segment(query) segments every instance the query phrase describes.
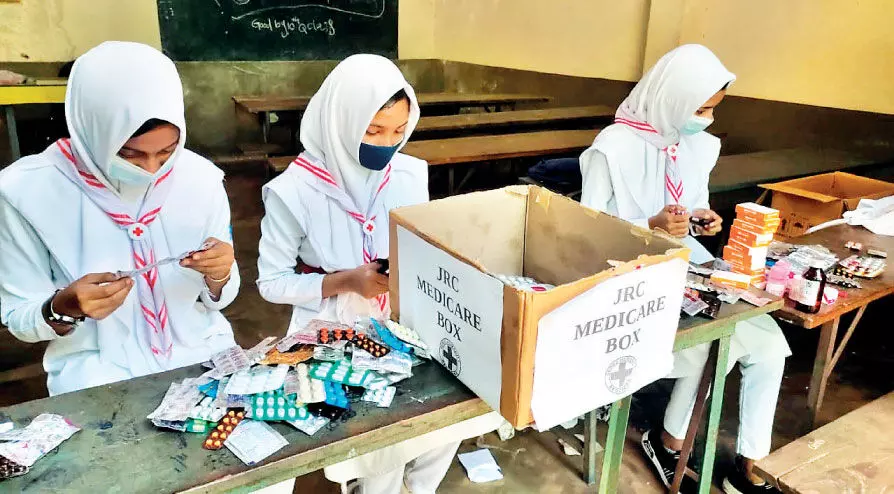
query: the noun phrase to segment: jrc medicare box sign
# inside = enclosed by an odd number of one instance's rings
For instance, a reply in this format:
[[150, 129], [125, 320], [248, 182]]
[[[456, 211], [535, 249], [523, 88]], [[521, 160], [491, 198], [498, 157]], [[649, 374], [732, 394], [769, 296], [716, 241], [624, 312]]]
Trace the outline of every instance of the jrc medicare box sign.
[[[673, 345], [685, 283], [685, 264], [691, 252], [677, 240], [587, 208], [574, 201], [538, 187], [513, 186], [502, 189], [462, 195], [390, 211], [390, 290], [393, 315], [420, 334], [436, 360], [517, 428], [536, 423], [541, 429], [617, 400], [670, 371]], [[501, 283], [496, 275], [525, 276], [556, 287], [544, 292], [523, 291]]]
[[458, 260], [403, 228], [398, 226], [398, 240], [402, 249], [402, 263], [399, 270], [400, 284], [404, 289], [401, 295], [401, 322], [417, 331], [429, 347], [431, 355], [494, 409], [499, 410], [501, 387], [501, 365], [500, 342], [503, 309], [502, 305], [503, 285], [500, 281]]
[[[534, 366], [534, 386], [531, 406], [538, 429], [544, 430], [629, 395], [646, 385], [667, 375], [673, 368], [673, 345], [679, 318], [687, 267], [685, 262], [675, 259], [609, 279], [569, 301], [540, 319]], [[580, 388], [586, 382], [586, 391]]]

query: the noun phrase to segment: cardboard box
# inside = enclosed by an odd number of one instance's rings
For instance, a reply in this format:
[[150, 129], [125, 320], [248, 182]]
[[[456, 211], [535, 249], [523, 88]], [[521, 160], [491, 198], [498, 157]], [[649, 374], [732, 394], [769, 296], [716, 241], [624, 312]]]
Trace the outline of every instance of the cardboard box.
[[738, 289], [746, 289], [752, 283], [752, 275], [720, 271], [716, 271], [711, 275], [710, 280], [712, 283], [716, 283]]
[[734, 271], [739, 272], [752, 272], [749, 274], [756, 274], [756, 271], [763, 270], [766, 264], [766, 253], [763, 255], [750, 256], [742, 253], [729, 245], [723, 247], [723, 260], [727, 261], [732, 266]]
[[761, 225], [775, 223], [779, 218], [779, 211], [751, 202], [737, 204], [736, 209], [737, 218], [754, 224]]
[[775, 233], [782, 221], [777, 221], [770, 223], [759, 225], [737, 218], [733, 220], [732, 226], [736, 226], [743, 230], [760, 235], [764, 235], [768, 234], [771, 235]]
[[783, 237], [795, 237], [803, 235], [809, 228], [841, 217], [845, 211], [856, 209], [861, 198], [876, 199], [894, 194], [894, 184], [841, 172], [835, 172], [759, 186], [773, 192], [771, 206], [780, 211], [781, 224], [777, 234]]
[[769, 233], [756, 233], [742, 229], [741, 227], [734, 224], [731, 228], [729, 236], [729, 240], [753, 247], [764, 247], [769, 246], [773, 238], [773, 234]]
[[[548, 352], [537, 353], [539, 336], [565, 344], [587, 345], [609, 333], [595, 335], [598, 324], [577, 327], [576, 342], [567, 341], [564, 330], [538, 336], [541, 318], [548, 318], [599, 291], [600, 285], [607, 286], [666, 267], [680, 268], [679, 278], [664, 279], [639, 286], [651, 290], [667, 290], [681, 302], [685, 284], [685, 264], [690, 252], [680, 241], [660, 233], [648, 231], [539, 187], [515, 186], [496, 190], [462, 195], [394, 210], [390, 214], [390, 288], [392, 312], [402, 322], [411, 323], [427, 343], [433, 356], [516, 427], [531, 425], [535, 382], [547, 373], [535, 375], [533, 362]], [[497, 362], [484, 362], [478, 357], [485, 349], [454, 349], [454, 328], [466, 346], [489, 333], [488, 310], [501, 307], [496, 322]], [[521, 291], [497, 281], [495, 274], [527, 276], [557, 287], [545, 292]], [[476, 367], [488, 365], [500, 381], [486, 384], [498, 388], [498, 404], [492, 404], [482, 389], [486, 375], [469, 375]], [[562, 385], [573, 385], [582, 394], [608, 380], [608, 373], [588, 379], [580, 375], [566, 376]], [[674, 320], [669, 336], [671, 345], [681, 311], [669, 295], [666, 302]], [[437, 322], [426, 306], [433, 300], [439, 300]], [[595, 365], [585, 360], [568, 358], [575, 365]], [[466, 351], [458, 364], [455, 351]], [[621, 262], [611, 269], [608, 260]], [[650, 364], [643, 358], [638, 365], [644, 367]], [[445, 296], [453, 297], [453, 302], [445, 301]]]

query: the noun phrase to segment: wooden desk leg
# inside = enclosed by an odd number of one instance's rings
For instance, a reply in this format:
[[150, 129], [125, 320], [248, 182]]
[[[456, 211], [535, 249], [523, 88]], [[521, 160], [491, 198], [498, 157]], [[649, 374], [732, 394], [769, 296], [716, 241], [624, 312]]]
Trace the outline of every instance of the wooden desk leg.
[[269, 135], [272, 123], [271, 122], [270, 111], [265, 111], [261, 113], [262, 139], [264, 144], [269, 144]]
[[455, 191], [455, 169], [454, 165], [448, 165], [448, 197], [454, 195]]
[[609, 420], [609, 425], [604, 454], [602, 469], [600, 473], [599, 493], [604, 494], [617, 493], [621, 465], [631, 404], [633, 396], [629, 396], [612, 404]]
[[718, 341], [718, 353], [712, 386], [712, 394], [710, 400], [703, 465], [700, 475], [699, 494], [710, 494], [716, 450], [716, 444], [719, 431], [726, 376], [726, 372], [728, 365], [731, 336], [725, 336]]
[[597, 420], [595, 411], [591, 411], [585, 415], [584, 422], [584, 446], [583, 451], [584, 479], [588, 486], [596, 483], [596, 467], [597, 463], [596, 459], [597, 455], [595, 452], [597, 448], [598, 441], [597, 434]]
[[669, 492], [673, 494], [678, 494], [683, 478], [687, 472], [687, 467], [706, 407], [712, 380], [716, 372], [719, 349], [719, 342], [713, 342], [711, 347], [708, 359], [704, 368], [696, 394], [693, 410], [684, 440], [680, 458], [675, 469], [674, 479]]
[[14, 110], [13, 105], [7, 105], [5, 108], [5, 118], [9, 137], [12, 161], [18, 160], [21, 156]]
[[833, 363], [832, 359], [835, 347], [840, 318], [836, 318], [822, 325], [808, 395], [809, 427], [810, 431], [816, 426], [826, 387]]

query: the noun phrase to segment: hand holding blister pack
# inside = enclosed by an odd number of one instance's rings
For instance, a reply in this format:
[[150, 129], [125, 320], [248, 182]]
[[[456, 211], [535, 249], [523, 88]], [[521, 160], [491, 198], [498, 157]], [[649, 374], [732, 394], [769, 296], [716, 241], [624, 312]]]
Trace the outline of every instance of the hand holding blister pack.
[[216, 244], [212, 242], [205, 242], [198, 249], [180, 254], [179, 256], [175, 256], [162, 259], [138, 269], [123, 271], [119, 271], [115, 274], [120, 278], [134, 278], [147, 273], [159, 267], [166, 265], [180, 262], [196, 253], [208, 250]]

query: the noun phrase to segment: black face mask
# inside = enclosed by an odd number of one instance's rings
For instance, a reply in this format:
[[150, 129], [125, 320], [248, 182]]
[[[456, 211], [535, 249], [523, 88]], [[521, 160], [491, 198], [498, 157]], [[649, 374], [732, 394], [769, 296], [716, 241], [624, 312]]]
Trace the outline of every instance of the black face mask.
[[366, 168], [375, 171], [380, 171], [388, 165], [401, 144], [401, 142], [393, 146], [378, 146], [365, 143], [361, 143], [359, 151], [359, 160], [361, 165]]

